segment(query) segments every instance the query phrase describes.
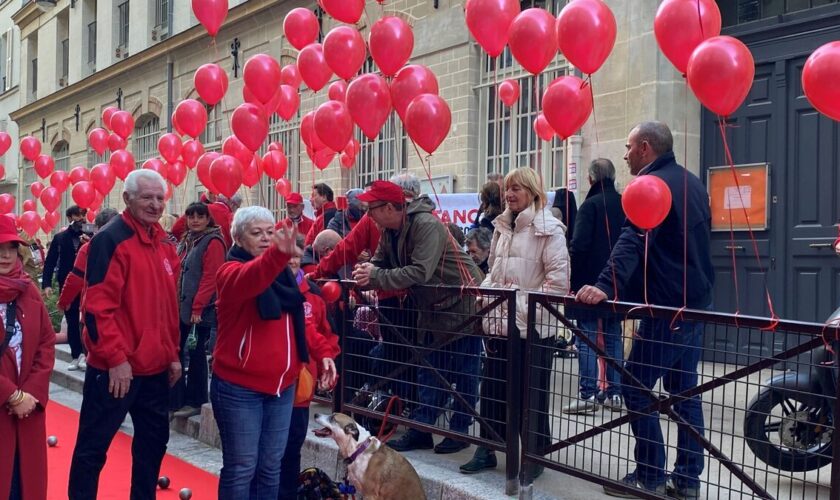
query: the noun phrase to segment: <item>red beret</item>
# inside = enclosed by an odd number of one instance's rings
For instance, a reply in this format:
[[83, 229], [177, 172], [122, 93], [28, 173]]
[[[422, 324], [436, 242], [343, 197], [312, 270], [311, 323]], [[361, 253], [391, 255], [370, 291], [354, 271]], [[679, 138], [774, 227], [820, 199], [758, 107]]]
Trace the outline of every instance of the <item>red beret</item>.
[[387, 181], [378, 180], [373, 182], [371, 188], [358, 196], [358, 200], [368, 203], [376, 201], [397, 204], [405, 204], [405, 195], [401, 187], [391, 182]]
[[301, 194], [295, 192], [290, 194], [285, 198], [287, 204], [303, 204], [304, 202], [303, 198], [302, 198]]

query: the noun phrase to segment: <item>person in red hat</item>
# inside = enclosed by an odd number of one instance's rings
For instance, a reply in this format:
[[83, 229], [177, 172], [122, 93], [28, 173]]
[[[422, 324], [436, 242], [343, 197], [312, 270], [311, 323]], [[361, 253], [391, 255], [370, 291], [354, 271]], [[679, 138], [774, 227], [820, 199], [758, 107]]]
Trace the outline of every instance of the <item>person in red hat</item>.
[[0, 217], [0, 317], [5, 331], [0, 342], [0, 401], [5, 406], [0, 414], [0, 476], [0, 498], [42, 500], [47, 498], [46, 406], [49, 395], [49, 381], [54, 362], [55, 333], [45, 306], [38, 289], [25, 272], [18, 254], [18, 246], [26, 243], [17, 233], [14, 221], [8, 217]]
[[300, 193], [294, 192], [285, 197], [288, 217], [277, 224], [278, 229], [282, 224], [285, 228], [294, 226], [299, 234], [306, 236], [314, 224], [314, 220], [309, 218], [304, 215], [304, 200]]

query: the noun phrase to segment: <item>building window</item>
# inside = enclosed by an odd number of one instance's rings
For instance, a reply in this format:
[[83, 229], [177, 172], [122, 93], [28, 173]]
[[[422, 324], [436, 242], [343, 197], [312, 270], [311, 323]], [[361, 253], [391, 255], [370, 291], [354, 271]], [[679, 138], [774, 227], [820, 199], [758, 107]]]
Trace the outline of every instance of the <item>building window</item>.
[[94, 66], [96, 62], [97, 42], [96, 44], [97, 30], [97, 23], [94, 21], [89, 24], [87, 29], [88, 35], [88, 40], [87, 61], [89, 65]]
[[121, 3], [118, 7], [118, 47], [127, 48], [129, 40], [129, 2], [128, 1]]
[[31, 93], [33, 97], [37, 96], [38, 69], [38, 59], [34, 58], [31, 62]]
[[61, 41], [61, 75], [60, 77], [63, 82], [62, 85], [68, 85], [69, 67], [69, 38]]
[[[271, 115], [269, 134], [266, 144], [260, 149], [260, 154], [265, 154], [270, 143], [281, 143], [288, 162], [288, 168], [285, 178], [294, 184], [298, 183], [294, 189], [299, 191], [301, 154], [299, 131], [299, 112], [297, 116], [288, 122], [284, 122], [275, 114]], [[285, 200], [276, 193], [274, 180], [266, 177], [267, 182], [263, 181], [261, 191], [261, 201], [264, 201], [266, 207], [270, 209], [277, 219], [280, 220], [286, 217], [285, 206]]]
[[0, 64], [0, 84], [2, 84], [2, 90], [6, 90], [11, 87], [10, 82], [6, 80], [11, 77], [11, 72], [7, 70], [8, 63], [6, 62], [9, 55], [10, 50], [9, 44], [11, 39], [9, 36], [10, 32], [6, 32], [0, 38], [0, 55], [3, 59], [3, 64]]
[[133, 152], [137, 168], [141, 167], [144, 161], [157, 156], [157, 146], [160, 135], [160, 127], [159, 118], [151, 113], [140, 117], [137, 122], [134, 133], [133, 142]]
[[200, 141], [204, 146], [207, 152], [220, 150], [223, 133], [222, 126], [223, 128], [221, 106], [217, 104], [216, 106], [207, 106], [208, 116], [207, 126], [200, 136]]
[[830, 4], [838, 3], [838, 0], [717, 0], [724, 26], [732, 26], [777, 16]]
[[[59, 141], [53, 149], [52, 153], [55, 163], [55, 171], [59, 171], [59, 170], [67, 172], [70, 170], [70, 163], [69, 144], [65, 141]], [[62, 213], [64, 208], [68, 207], [72, 204], [71, 193], [68, 188], [62, 196], [62, 205], [56, 210]], [[59, 227], [54, 228], [54, 232], [58, 232]]]
[[155, 0], [155, 29], [161, 39], [164, 39], [168, 35], [169, 13], [169, 0]]

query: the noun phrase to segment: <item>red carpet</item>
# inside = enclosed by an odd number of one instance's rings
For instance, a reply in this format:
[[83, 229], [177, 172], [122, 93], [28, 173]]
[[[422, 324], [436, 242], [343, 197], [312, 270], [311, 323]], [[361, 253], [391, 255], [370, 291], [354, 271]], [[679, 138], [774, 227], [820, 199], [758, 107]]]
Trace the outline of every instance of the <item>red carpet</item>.
[[[47, 410], [47, 436], [56, 436], [59, 444], [53, 448], [48, 448], [48, 499], [67, 498], [67, 488], [70, 465], [78, 428], [79, 413], [71, 409], [51, 401]], [[168, 490], [158, 490], [157, 499], [178, 499], [180, 488], [189, 487], [193, 493], [192, 500], [204, 500], [217, 498], [218, 477], [194, 466], [180, 459], [167, 454], [162, 463], [161, 474], [170, 477], [171, 484]], [[100, 476], [98, 499], [124, 500], [129, 498], [131, 471], [131, 437], [123, 432], [118, 432], [109, 450], [106, 464]]]

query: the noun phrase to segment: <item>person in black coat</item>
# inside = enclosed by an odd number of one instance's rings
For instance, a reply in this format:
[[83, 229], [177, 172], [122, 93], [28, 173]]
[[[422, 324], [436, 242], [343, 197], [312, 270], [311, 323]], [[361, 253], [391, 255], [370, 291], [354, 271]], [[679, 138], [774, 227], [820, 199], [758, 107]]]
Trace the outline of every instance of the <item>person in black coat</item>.
[[[86, 210], [82, 209], [75, 204], [64, 211], [70, 225], [65, 230], [58, 233], [52, 240], [45, 260], [42, 281], [42, 286], [45, 296], [49, 297], [53, 294], [52, 286], [53, 276], [55, 273], [60, 292], [68, 275], [73, 269], [76, 256], [81, 245], [90, 238], [82, 232]], [[65, 312], [65, 316], [68, 329], [68, 341], [73, 359], [67, 370], [84, 370], [86, 366], [85, 354], [80, 332], [80, 299], [77, 297]]]
[[[615, 189], [615, 167], [609, 159], [596, 159], [590, 164], [589, 171], [590, 190], [577, 212], [574, 235], [569, 246], [571, 262], [571, 290], [579, 290], [584, 286], [596, 283], [601, 271], [607, 263], [613, 247], [618, 240], [625, 217], [621, 204], [621, 197]], [[612, 314], [602, 314], [586, 309], [569, 308], [565, 309], [568, 317], [576, 320], [581, 332], [596, 342], [600, 334], [603, 338], [603, 343], [606, 354], [620, 363], [623, 359], [623, 348], [621, 334], [621, 318]], [[597, 354], [584, 342], [578, 342], [579, 382], [579, 400], [572, 403], [562, 411], [572, 414], [590, 413], [597, 410], [599, 372]], [[622, 406], [619, 371], [607, 364], [606, 375], [608, 385], [604, 393], [606, 406], [616, 412]]]
[[567, 245], [571, 242], [573, 237], [576, 224], [576, 218], [578, 211], [576, 200], [574, 193], [565, 188], [559, 188], [555, 193], [554, 202], [550, 212], [567, 227], [566, 235]]

